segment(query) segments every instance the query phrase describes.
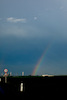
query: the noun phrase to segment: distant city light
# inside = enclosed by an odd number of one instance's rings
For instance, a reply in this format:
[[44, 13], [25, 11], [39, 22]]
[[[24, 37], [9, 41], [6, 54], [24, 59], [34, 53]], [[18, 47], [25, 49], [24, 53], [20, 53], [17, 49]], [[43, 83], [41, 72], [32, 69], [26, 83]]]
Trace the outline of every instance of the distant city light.
[[46, 74], [41, 76], [45, 77], [47, 76], [48, 77], [53, 77], [55, 75], [50, 75]]

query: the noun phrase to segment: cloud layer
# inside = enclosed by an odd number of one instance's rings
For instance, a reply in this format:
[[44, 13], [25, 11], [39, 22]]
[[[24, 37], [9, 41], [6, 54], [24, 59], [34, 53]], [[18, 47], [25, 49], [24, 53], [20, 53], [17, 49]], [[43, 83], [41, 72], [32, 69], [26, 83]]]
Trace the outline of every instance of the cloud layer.
[[34, 20], [37, 20], [37, 17], [34, 17]]
[[26, 23], [26, 19], [24, 18], [21, 19], [10, 17], [6, 19], [8, 20], [6, 21], [15, 23], [19, 22]]
[[1, 18], [0, 18], [1, 21], [3, 19]]

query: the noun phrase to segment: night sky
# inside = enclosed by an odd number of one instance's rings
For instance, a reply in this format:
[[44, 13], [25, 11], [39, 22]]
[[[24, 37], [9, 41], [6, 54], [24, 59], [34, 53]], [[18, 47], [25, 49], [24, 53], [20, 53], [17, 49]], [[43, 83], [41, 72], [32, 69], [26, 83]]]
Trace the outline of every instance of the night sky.
[[67, 0], [0, 0], [0, 69], [1, 69], [0, 73], [3, 72], [4, 68], [7, 68], [9, 72], [11, 72], [14, 74], [18, 73], [20, 75], [24, 70], [25, 75], [31, 75], [41, 56], [48, 45], [50, 44], [50, 46], [48, 49], [48, 50], [44, 56], [44, 58], [37, 72], [37, 75], [47, 74], [62, 75], [67, 75]]

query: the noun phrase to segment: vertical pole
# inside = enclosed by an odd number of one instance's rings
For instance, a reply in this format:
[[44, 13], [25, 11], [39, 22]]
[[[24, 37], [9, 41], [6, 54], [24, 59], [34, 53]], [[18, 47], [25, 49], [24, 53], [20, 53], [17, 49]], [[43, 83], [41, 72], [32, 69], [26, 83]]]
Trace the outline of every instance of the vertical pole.
[[0, 81], [1, 83], [1, 79], [0, 77]]
[[21, 83], [20, 86], [20, 92], [23, 92], [23, 83]]
[[7, 76], [5, 76], [5, 83], [7, 83]]

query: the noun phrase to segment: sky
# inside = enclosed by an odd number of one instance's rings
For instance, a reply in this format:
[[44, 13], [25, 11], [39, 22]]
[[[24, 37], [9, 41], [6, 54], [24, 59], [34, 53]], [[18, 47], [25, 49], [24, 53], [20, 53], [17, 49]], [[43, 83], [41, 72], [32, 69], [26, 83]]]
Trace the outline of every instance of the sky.
[[59, 75], [67, 75], [67, 0], [0, 0], [0, 74], [1, 72], [5, 73], [3, 71], [6, 67], [8, 70], [8, 72], [12, 72], [14, 76], [15, 75], [18, 73], [18, 75], [21, 75], [21, 72], [24, 72], [26, 76], [27, 75], [31, 75], [33, 72], [41, 57], [49, 44], [51, 44], [50, 45], [44, 56], [36, 73], [36, 75], [48, 74]]

